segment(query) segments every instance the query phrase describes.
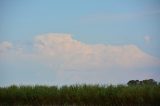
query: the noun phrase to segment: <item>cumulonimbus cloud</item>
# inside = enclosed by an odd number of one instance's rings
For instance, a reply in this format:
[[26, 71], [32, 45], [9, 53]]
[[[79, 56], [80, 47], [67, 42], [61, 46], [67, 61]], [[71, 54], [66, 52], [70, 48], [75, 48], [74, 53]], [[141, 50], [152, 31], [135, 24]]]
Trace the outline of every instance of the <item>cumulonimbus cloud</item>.
[[61, 70], [76, 70], [80, 69], [85, 70], [100, 70], [117, 67], [126, 68], [143, 67], [148, 66], [159, 65], [159, 60], [156, 58], [145, 53], [136, 46], [134, 45], [116, 45], [90, 44], [86, 44], [72, 38], [70, 34], [61, 34], [52, 33], [48, 34], [42, 35], [36, 37], [35, 40], [36, 41], [35, 46], [37, 50], [37, 52], [40, 57], [44, 57], [50, 60], [51, 64], [54, 67], [55, 62], [59, 62], [59, 68], [61, 68]]
[[[34, 51], [30, 52], [32, 53], [27, 53], [23, 51], [19, 52], [22, 54], [18, 54], [18, 58], [26, 56], [32, 60], [34, 59], [40, 61], [57, 70], [104, 70], [112, 68], [130, 68], [141, 67], [156, 66], [160, 65], [160, 60], [155, 57], [149, 55], [144, 52], [136, 46], [134, 45], [114, 45], [94, 44], [86, 44], [77, 40], [73, 39], [71, 35], [70, 34], [50, 33], [51, 34], [46, 34], [40, 35], [35, 38], [35, 42], [33, 46]], [[6, 51], [11, 48], [13, 48], [12, 44], [8, 42], [4, 42], [0, 44], [0, 50], [2, 54], [3, 52], [1, 51]], [[12, 51], [12, 56], [17, 57], [13, 55], [14, 51], [17, 53], [18, 49], [14, 48], [15, 50]]]

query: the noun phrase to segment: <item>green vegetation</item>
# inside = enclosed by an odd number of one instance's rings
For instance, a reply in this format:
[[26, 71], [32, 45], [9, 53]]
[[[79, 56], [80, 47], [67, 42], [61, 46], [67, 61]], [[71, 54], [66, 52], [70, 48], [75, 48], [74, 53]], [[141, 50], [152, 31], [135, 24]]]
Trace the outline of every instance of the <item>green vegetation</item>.
[[122, 85], [113, 86], [113, 85], [108, 86], [98, 85], [75, 85], [58, 87], [56, 86], [38, 86], [40, 85], [32, 86], [18, 86], [12, 85], [14, 86], [6, 87], [0, 87], [0, 104], [3, 105], [44, 105], [42, 106], [51, 105], [61, 105], [59, 106], [68, 105], [85, 105], [112, 106], [141, 106], [151, 106], [149, 105], [156, 106], [160, 106], [160, 85], [136, 85], [132, 86]]

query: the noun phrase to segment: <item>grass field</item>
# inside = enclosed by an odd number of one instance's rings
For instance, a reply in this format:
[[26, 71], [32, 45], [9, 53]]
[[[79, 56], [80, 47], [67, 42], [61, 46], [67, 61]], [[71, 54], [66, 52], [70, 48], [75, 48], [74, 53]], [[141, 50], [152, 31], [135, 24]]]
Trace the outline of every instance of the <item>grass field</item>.
[[49, 105], [52, 106], [59, 105], [57, 106], [70, 105], [80, 105], [85, 106], [89, 105], [108, 106], [160, 106], [160, 85], [138, 85], [134, 86], [120, 85], [115, 86], [109, 85], [111, 86], [95, 85], [75, 85], [58, 87], [56, 86], [42, 86], [38, 85], [34, 86], [18, 86], [12, 85], [14, 86], [4, 87], [0, 87], [0, 102], [1, 106], [4, 105], [8, 106], [9, 105], [36, 105], [34, 106], [41, 105], [45, 106]]

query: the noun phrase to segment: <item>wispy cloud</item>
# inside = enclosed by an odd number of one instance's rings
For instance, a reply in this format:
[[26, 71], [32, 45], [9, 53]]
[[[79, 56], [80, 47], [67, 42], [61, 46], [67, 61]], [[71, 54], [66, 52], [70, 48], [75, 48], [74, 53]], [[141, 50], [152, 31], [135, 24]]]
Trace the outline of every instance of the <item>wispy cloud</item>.
[[99, 13], [91, 14], [87, 16], [81, 17], [81, 20], [85, 22], [95, 22], [99, 21], [97, 22], [101, 21], [103, 22], [106, 21], [123, 21], [137, 19], [143, 19], [151, 16], [155, 16], [154, 17], [160, 14], [160, 10], [149, 10], [147, 11], [132, 12], [128, 13]]
[[151, 41], [151, 37], [149, 35], [145, 35], [147, 36], [144, 36], [144, 40], [147, 44], [148, 43]]

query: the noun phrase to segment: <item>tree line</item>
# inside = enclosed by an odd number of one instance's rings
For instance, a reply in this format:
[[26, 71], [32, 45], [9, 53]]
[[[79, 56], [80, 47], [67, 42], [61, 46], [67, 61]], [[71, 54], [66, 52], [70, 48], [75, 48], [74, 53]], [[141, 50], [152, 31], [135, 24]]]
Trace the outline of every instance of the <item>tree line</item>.
[[132, 80], [128, 81], [127, 85], [156, 85], [160, 84], [160, 83], [159, 83], [153, 79], [146, 79], [141, 81], [137, 80]]

